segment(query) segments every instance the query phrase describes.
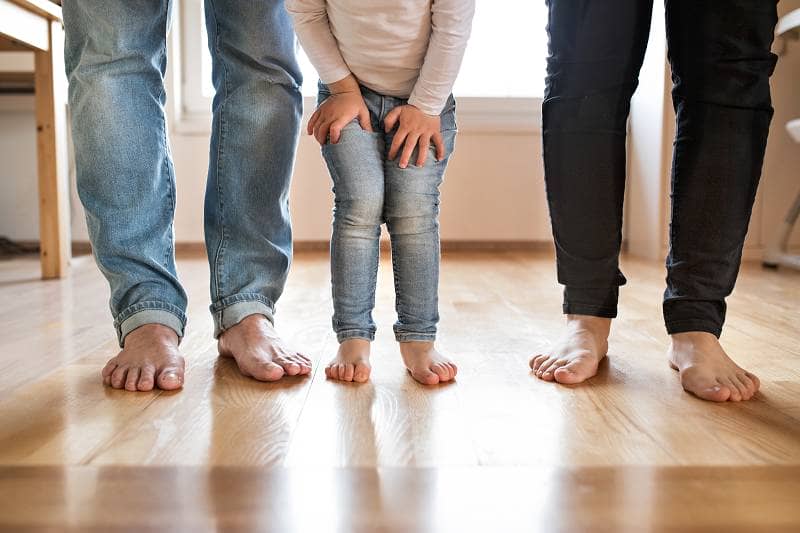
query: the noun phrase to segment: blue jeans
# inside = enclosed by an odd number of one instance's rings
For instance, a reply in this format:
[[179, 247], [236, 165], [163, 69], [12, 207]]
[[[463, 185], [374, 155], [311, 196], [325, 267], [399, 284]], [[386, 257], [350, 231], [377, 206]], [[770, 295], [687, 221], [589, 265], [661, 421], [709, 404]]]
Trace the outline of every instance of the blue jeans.
[[[352, 338], [374, 339], [376, 328], [372, 315], [380, 250], [380, 227], [384, 222], [390, 234], [398, 320], [393, 327], [398, 342], [435, 340], [438, 318], [438, 287], [440, 254], [439, 239], [439, 189], [449, 158], [453, 151], [456, 133], [455, 102], [451, 96], [441, 115], [441, 128], [446, 150], [445, 159], [436, 162], [434, 147], [430, 147], [425, 165], [419, 168], [411, 164], [404, 170], [398, 166], [399, 159], [386, 160], [394, 134], [384, 130], [383, 121], [392, 108], [406, 104], [406, 100], [380, 95], [362, 86], [362, 94], [369, 110], [373, 132], [364, 131], [356, 120], [344, 127], [338, 144], [324, 144], [322, 152], [332, 178], [335, 201], [331, 255], [332, 288], [334, 309], [333, 326], [339, 342]], [[319, 104], [331, 95], [327, 87], [320, 84]], [[416, 161], [417, 149], [409, 161]]]
[[[170, 327], [182, 338], [186, 321], [186, 295], [177, 278], [174, 255], [173, 220], [175, 205], [175, 178], [164, 120], [166, 43], [172, 4], [169, 0], [63, 0], [66, 39], [66, 62], [79, 195], [84, 206], [95, 260], [111, 286], [110, 305], [121, 346], [127, 333], [142, 325], [156, 323]], [[205, 236], [211, 272], [211, 309], [215, 324], [215, 337], [250, 314], [262, 314], [272, 321], [275, 303], [281, 295], [291, 259], [292, 243], [288, 206], [288, 194], [302, 108], [300, 91], [301, 75], [295, 56], [293, 31], [282, 1], [206, 0], [205, 9], [216, 93], [213, 103], [213, 126], [205, 204]]]

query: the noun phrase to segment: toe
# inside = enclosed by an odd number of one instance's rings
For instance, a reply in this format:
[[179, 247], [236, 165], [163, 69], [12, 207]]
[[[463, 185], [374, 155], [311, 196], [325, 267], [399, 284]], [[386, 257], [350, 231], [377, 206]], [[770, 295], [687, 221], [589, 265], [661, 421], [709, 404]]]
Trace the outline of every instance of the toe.
[[581, 383], [590, 377], [581, 372], [580, 364], [577, 362], [570, 362], [557, 368], [553, 373], [553, 379], [559, 383], [564, 384], [576, 384]]
[[256, 380], [269, 382], [276, 381], [282, 378], [285, 374], [284, 368], [268, 360], [267, 362], [259, 362], [252, 368], [248, 369], [251, 376]]
[[140, 374], [140, 370], [137, 366], [129, 369], [127, 375], [125, 383], [125, 389], [129, 391], [137, 391], [138, 382]]
[[742, 401], [748, 399], [747, 387], [737, 379], [736, 375], [734, 374], [727, 379], [731, 387], [734, 388], [737, 394], [732, 397], [733, 401]]
[[113, 372], [117, 367], [117, 358], [115, 357], [110, 359], [102, 370], [101, 374], [104, 379], [104, 383], [107, 377], [110, 383], [110, 378]]
[[760, 388], [760, 382], [759, 378], [755, 375], [749, 372], [745, 371], [745, 375], [751, 380], [755, 387], [755, 391], [753, 392], [757, 392]]
[[350, 382], [352, 382], [354, 377], [355, 369], [355, 365], [353, 364], [349, 364], [349, 363], [345, 365], [344, 380]]
[[112, 387], [116, 389], [120, 389], [123, 388], [128, 368], [119, 366], [112, 373], [110, 382]]
[[336, 371], [337, 368], [336, 365], [330, 365], [326, 366], [325, 371], [326, 377], [330, 379], [336, 379], [338, 378], [338, 374]]
[[163, 368], [158, 374], [157, 381], [158, 387], [163, 390], [173, 390], [181, 388], [183, 384], [183, 369], [171, 366]]
[[282, 358], [276, 362], [283, 368], [285, 373], [290, 376], [295, 376], [301, 373], [301, 368], [300, 364], [290, 359]]
[[439, 379], [438, 375], [431, 371], [429, 368], [423, 367], [423, 368], [411, 370], [411, 374], [414, 379], [420, 383], [427, 385], [433, 385], [439, 383]]
[[735, 374], [738, 381], [744, 388], [743, 399], [748, 400], [752, 398], [755, 393], [756, 389], [755, 385], [751, 379], [743, 372]]
[[440, 381], [448, 381], [450, 378], [450, 372], [446, 365], [442, 363], [436, 363], [431, 365], [431, 369], [438, 377]]
[[346, 378], [346, 364], [344, 363], [340, 363], [336, 366], [338, 366], [338, 379], [344, 381]]
[[531, 369], [535, 372], [537, 372], [539, 367], [541, 364], [546, 358], [545, 354], [540, 354], [535, 356], [530, 360], [529, 364]]
[[538, 367], [538, 371], [536, 373], [539, 378], [547, 380], [552, 380], [552, 375], [548, 374], [547, 373], [549, 369], [552, 365], [554, 363], [554, 359], [548, 358]]
[[548, 381], [554, 379], [554, 375], [558, 368], [560, 368], [566, 365], [568, 361], [560, 360], [556, 360], [551, 364], [543, 374], [542, 378]]
[[448, 362], [447, 365], [450, 370], [451, 375], [451, 379], [455, 378], [458, 372], [458, 368], [457, 368], [456, 364], [452, 363], [453, 362]]
[[356, 382], [363, 383], [368, 381], [370, 373], [370, 367], [362, 363], [360, 363], [355, 366], [354, 379]]
[[145, 366], [141, 371], [137, 387], [139, 391], [149, 391], [153, 389], [155, 382], [155, 368], [151, 366]]
[[311, 370], [311, 362], [306, 357], [298, 355], [297, 357], [293, 358], [294, 362], [298, 364], [300, 370], [299, 374], [304, 375], [309, 374]]

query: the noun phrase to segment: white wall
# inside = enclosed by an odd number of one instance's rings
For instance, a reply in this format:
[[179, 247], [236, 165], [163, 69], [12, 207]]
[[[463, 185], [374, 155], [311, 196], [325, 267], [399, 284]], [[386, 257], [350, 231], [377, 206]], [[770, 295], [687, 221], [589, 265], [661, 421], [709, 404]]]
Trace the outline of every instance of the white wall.
[[[503, 240], [550, 241], [550, 231], [544, 192], [540, 136], [536, 134], [484, 134], [467, 130], [460, 135], [456, 152], [443, 186], [442, 237], [448, 240], [491, 241]], [[800, 187], [800, 147], [790, 141], [784, 129], [786, 120], [800, 117], [800, 99], [797, 90], [800, 79], [800, 42], [790, 43], [789, 54], [781, 58], [772, 81], [776, 111], [764, 168], [764, 175], [747, 242], [751, 254], [757, 254], [782, 218]], [[30, 99], [0, 96], [0, 234], [21, 240], [35, 240], [39, 236], [36, 191], [35, 128]], [[296, 239], [303, 241], [321, 241], [328, 239], [331, 203], [329, 181], [316, 145], [309, 138], [301, 140], [293, 188], [292, 207]], [[172, 142], [179, 188], [176, 233], [178, 241], [202, 242], [202, 200], [207, 161], [208, 139], [202, 136], [172, 135]], [[652, 182], [645, 181], [630, 185], [626, 216], [626, 235], [631, 239], [650, 234], [659, 223], [653, 221], [650, 202], [657, 201], [645, 189], [657, 186]], [[632, 151], [632, 174], [647, 168], [659, 150], [644, 140], [639, 152]], [[73, 239], [86, 241], [87, 237], [77, 198], [73, 196]], [[0, 68], [19, 69], [21, 57], [3, 52], [0, 56]], [[800, 0], [784, 0], [779, 4], [782, 14], [800, 6]], [[653, 116], [658, 116], [663, 98], [648, 104], [640, 99], [633, 106], [653, 106]], [[800, 246], [800, 231], [796, 231], [792, 241]], [[8, 57], [13, 57], [13, 68], [9, 68]], [[665, 135], [645, 135], [655, 139]], [[649, 124], [644, 119], [638, 127]]]

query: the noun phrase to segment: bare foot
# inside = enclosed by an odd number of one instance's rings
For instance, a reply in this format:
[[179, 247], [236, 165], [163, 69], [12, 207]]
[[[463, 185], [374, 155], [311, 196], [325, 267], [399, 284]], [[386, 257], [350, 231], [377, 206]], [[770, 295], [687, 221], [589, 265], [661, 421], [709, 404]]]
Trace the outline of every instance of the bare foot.
[[412, 341], [400, 343], [400, 349], [403, 360], [408, 370], [414, 379], [420, 383], [427, 385], [432, 385], [453, 380], [458, 372], [455, 364], [436, 350], [433, 342], [424, 342]]
[[124, 389], [130, 391], [149, 391], [156, 387], [165, 390], [174, 390], [183, 387], [185, 362], [178, 352], [179, 338], [173, 329], [159, 324], [146, 324], [132, 331], [125, 337], [123, 350], [116, 356], [110, 359], [102, 371], [103, 383], [116, 389]]
[[370, 342], [365, 339], [354, 338], [343, 341], [340, 345], [336, 356], [328, 365], [325, 370], [327, 378], [343, 381], [364, 383], [369, 379], [371, 368], [369, 361], [370, 351]]
[[285, 375], [293, 376], [310, 374], [311, 362], [309, 358], [287, 347], [280, 338], [273, 326], [263, 315], [255, 314], [247, 317], [226, 331], [219, 337], [218, 348], [221, 356], [234, 358], [242, 374], [260, 381], [277, 381]]
[[547, 381], [556, 381], [563, 384], [573, 384], [580, 383], [594, 376], [597, 372], [599, 364], [606, 355], [608, 348], [608, 338], [610, 331], [611, 319], [599, 317], [580, 315], [567, 315], [567, 329], [558, 341], [548, 352], [534, 356], [529, 363], [532, 370], [538, 378]]
[[760, 381], [756, 376], [744, 370], [731, 360], [713, 334], [704, 332], [690, 332], [672, 335], [669, 357], [670, 366], [679, 372], [682, 386], [687, 391], [702, 399], [719, 402], [749, 400], [760, 387]]

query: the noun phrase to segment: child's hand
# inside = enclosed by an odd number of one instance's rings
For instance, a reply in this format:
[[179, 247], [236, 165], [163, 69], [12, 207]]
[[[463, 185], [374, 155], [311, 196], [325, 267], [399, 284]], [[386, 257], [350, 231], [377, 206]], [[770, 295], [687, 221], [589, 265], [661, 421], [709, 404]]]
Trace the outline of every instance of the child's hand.
[[364, 101], [357, 80], [351, 75], [344, 79], [328, 86], [332, 94], [315, 111], [308, 122], [307, 131], [309, 135], [313, 134], [320, 145], [324, 145], [329, 137], [332, 144], [338, 143], [342, 129], [356, 117], [363, 130], [372, 132], [369, 112]]
[[440, 129], [440, 117], [436, 115], [429, 115], [412, 105], [397, 106], [389, 112], [384, 121], [386, 131], [388, 132], [398, 125], [388, 156], [389, 160], [394, 160], [402, 145], [403, 148], [399, 163], [399, 168], [406, 168], [415, 147], [419, 146], [416, 167], [424, 166], [431, 141], [435, 144], [437, 161], [442, 160], [445, 154], [444, 144]]

